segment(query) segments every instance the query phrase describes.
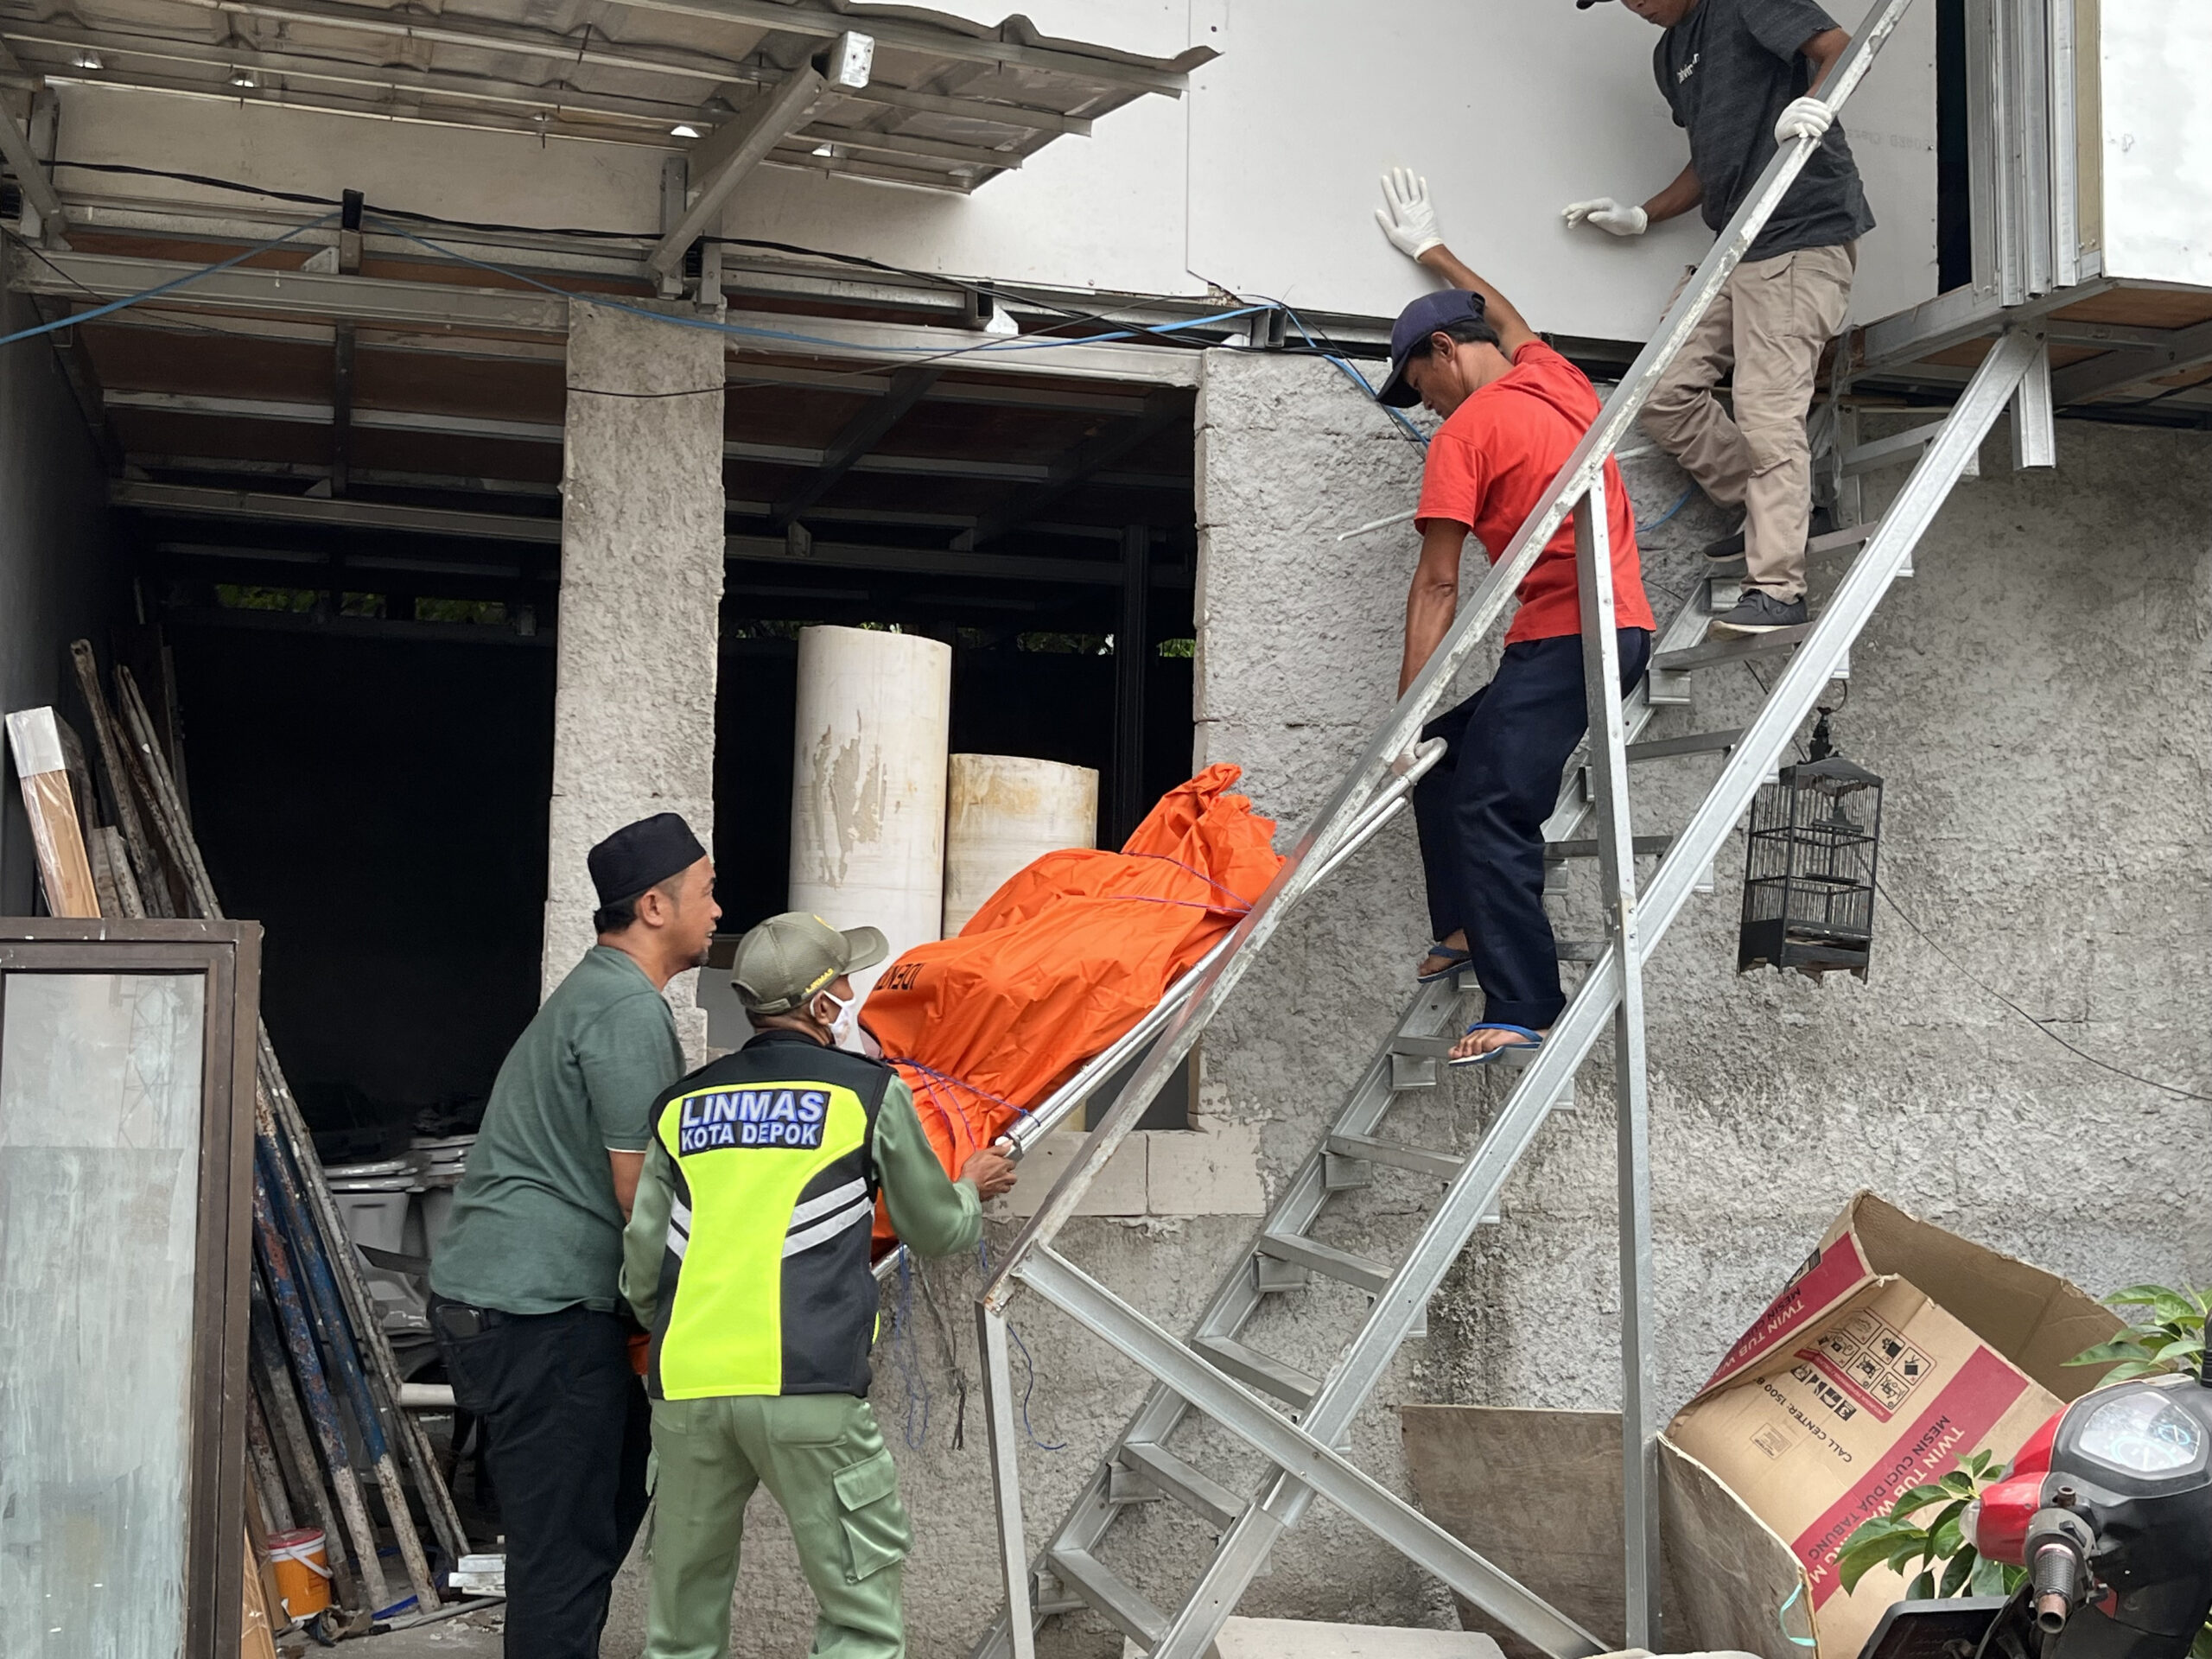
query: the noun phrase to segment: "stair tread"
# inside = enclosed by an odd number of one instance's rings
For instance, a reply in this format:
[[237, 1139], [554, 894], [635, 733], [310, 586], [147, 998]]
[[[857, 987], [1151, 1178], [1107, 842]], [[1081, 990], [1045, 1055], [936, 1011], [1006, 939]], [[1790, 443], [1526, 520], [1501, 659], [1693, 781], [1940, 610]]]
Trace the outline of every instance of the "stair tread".
[[1120, 1460], [1182, 1503], [1218, 1526], [1226, 1528], [1249, 1505], [1248, 1501], [1157, 1443], [1124, 1442], [1117, 1454]]
[[1741, 728], [1690, 734], [1674, 737], [1641, 741], [1625, 745], [1624, 754], [1629, 762], [1648, 761], [1689, 754], [1721, 752], [1734, 747], [1743, 735]]
[[1047, 1560], [1065, 1585], [1120, 1630], [1147, 1648], [1155, 1644], [1167, 1621], [1146, 1598], [1088, 1551], [1071, 1547], [1056, 1547], [1048, 1552]]
[[1386, 1141], [1377, 1136], [1334, 1132], [1327, 1138], [1326, 1149], [1337, 1154], [1450, 1179], [1465, 1166], [1463, 1158]]
[[1811, 632], [1811, 623], [1779, 628], [1761, 635], [1711, 641], [1677, 652], [1662, 653], [1653, 659], [1653, 666], [1668, 671], [1682, 671], [1772, 655], [1796, 648]]
[[1222, 1370], [1301, 1409], [1307, 1406], [1320, 1388], [1320, 1379], [1230, 1337], [1200, 1337], [1193, 1340], [1192, 1348], [1214, 1360]]
[[[1553, 861], [1598, 857], [1599, 843], [1595, 837], [1547, 842], [1545, 858]], [[1633, 851], [1638, 855], [1662, 855], [1671, 847], [1674, 837], [1669, 835], [1633, 836]]]
[[1287, 1235], [1262, 1230], [1255, 1245], [1259, 1253], [1309, 1268], [1373, 1294], [1379, 1294], [1388, 1285], [1394, 1271], [1387, 1264], [1298, 1235]]

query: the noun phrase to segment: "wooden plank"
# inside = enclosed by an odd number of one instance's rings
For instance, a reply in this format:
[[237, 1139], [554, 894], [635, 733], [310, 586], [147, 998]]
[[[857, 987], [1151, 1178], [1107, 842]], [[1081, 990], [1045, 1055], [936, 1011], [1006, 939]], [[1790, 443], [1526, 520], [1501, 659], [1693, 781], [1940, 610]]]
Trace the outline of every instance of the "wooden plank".
[[262, 1565], [250, 1529], [242, 1558], [243, 1571], [240, 1659], [278, 1659], [270, 1611], [261, 1573]]
[[92, 718], [95, 741], [117, 813], [117, 827], [137, 880], [141, 909], [131, 913], [170, 916], [177, 913], [157, 849], [147, 831], [139, 805], [144, 786], [130, 763], [132, 757], [103, 690], [94, 650], [88, 640], [78, 639], [70, 649], [80, 690]]
[[[1408, 1404], [1401, 1411], [1405, 1459], [1416, 1502], [1423, 1513], [1522, 1585], [1602, 1639], [1613, 1640], [1623, 1627], [1624, 1561], [1621, 1528], [1622, 1483], [1619, 1416], [1614, 1413]], [[1459, 1601], [1462, 1628], [1492, 1635], [1511, 1659], [1542, 1659], [1538, 1649], [1466, 1601]]]
[[9, 736], [32, 832], [41, 884], [49, 913], [58, 918], [97, 918], [102, 914], [78, 815], [58, 722], [50, 707], [16, 711], [7, 715]]

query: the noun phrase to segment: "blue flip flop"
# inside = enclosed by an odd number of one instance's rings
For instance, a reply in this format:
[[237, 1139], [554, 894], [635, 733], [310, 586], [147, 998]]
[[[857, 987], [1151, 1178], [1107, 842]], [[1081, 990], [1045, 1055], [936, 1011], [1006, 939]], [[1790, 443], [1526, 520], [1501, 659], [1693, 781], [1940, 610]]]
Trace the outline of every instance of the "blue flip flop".
[[1455, 1058], [1449, 1059], [1448, 1064], [1452, 1066], [1486, 1065], [1497, 1061], [1505, 1054], [1540, 1048], [1544, 1040], [1541, 1033], [1524, 1027], [1505, 1022], [1478, 1022], [1467, 1027], [1465, 1034], [1485, 1030], [1503, 1031], [1528, 1040], [1494, 1047], [1482, 1053], [1463, 1058]]
[[1454, 976], [1471, 961], [1471, 951], [1444, 946], [1440, 943], [1432, 945], [1427, 956], [1444, 958], [1447, 963], [1445, 968], [1428, 974], [1417, 974], [1417, 982], [1422, 984], [1436, 983]]

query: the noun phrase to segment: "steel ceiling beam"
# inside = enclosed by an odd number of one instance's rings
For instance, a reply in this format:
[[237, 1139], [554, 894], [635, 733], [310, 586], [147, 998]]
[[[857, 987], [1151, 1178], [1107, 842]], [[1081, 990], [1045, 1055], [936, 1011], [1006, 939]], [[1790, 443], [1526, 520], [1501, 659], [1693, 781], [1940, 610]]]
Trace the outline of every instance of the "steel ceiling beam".
[[[151, 513], [340, 530], [365, 531], [558, 545], [562, 527], [559, 518], [407, 506], [392, 504], [119, 480], [110, 482], [111, 504]], [[725, 557], [734, 561], [879, 571], [888, 573], [1116, 587], [1124, 579], [1121, 561], [1052, 558], [816, 541], [802, 554], [783, 537], [737, 534], [725, 537]], [[1189, 572], [1164, 567], [1153, 571], [1154, 586], [1190, 587]]]
[[[67, 215], [45, 165], [35, 153], [29, 133], [4, 110], [0, 108], [0, 149], [26, 199], [39, 216], [41, 232], [48, 238], [60, 238], [67, 232]], [[24, 79], [28, 72], [4, 44], [0, 42], [0, 73]]]
[[1049, 466], [1045, 480], [998, 512], [984, 517], [965, 539], [969, 545], [982, 545], [1027, 521], [1070, 491], [1104, 474], [1107, 467], [1187, 417], [1176, 401], [1166, 394], [1154, 394], [1146, 416], [1121, 423], [1087, 440], [1061, 461]]
[[[569, 300], [539, 292], [239, 266], [207, 275], [200, 264], [136, 257], [48, 251], [39, 260], [19, 255], [11, 261], [8, 283], [16, 291], [48, 295], [77, 302], [127, 297], [181, 277], [195, 277], [189, 287], [160, 302], [173, 315], [184, 307], [256, 312], [283, 316], [351, 320], [391, 328], [566, 335]], [[762, 336], [731, 335], [729, 347], [743, 362], [752, 354], [902, 364], [918, 355], [963, 353], [981, 342], [969, 332], [835, 318], [732, 311], [726, 321], [734, 327], [762, 330]], [[1109, 343], [1076, 342], [1057, 348], [983, 352], [968, 365], [995, 374], [1195, 388], [1198, 373], [1198, 353]]]
[[820, 464], [788, 500], [779, 505], [772, 518], [778, 529], [784, 527], [827, 494], [913, 409], [943, 372], [939, 368], [918, 366], [895, 372], [884, 395], [875, 399], [849, 423], [825, 449]]
[[110, 504], [153, 512], [335, 528], [559, 544], [562, 525], [559, 518], [433, 509], [359, 500], [296, 496], [115, 479], [109, 484]]
[[750, 84], [765, 78], [758, 66], [677, 48], [641, 48], [594, 36], [590, 31], [566, 34], [453, 13], [399, 12], [342, 3], [342, 0], [288, 0], [280, 4], [261, 0], [211, 0], [209, 10], [296, 23], [309, 23], [429, 43], [532, 56], [563, 64], [586, 63], [675, 77], [714, 86], [728, 83]]
[[[832, 449], [732, 440], [723, 443], [724, 458], [818, 470], [836, 462], [843, 472], [1038, 484], [1040, 505], [1080, 480], [1068, 475], [1068, 463], [1028, 463], [955, 456], [914, 456], [855, 453], [838, 461]], [[257, 420], [294, 424], [330, 425], [336, 413], [330, 404], [303, 400], [256, 398], [111, 388], [102, 393], [106, 408], [206, 418]], [[429, 411], [354, 408], [350, 419], [354, 429], [409, 431], [511, 442], [559, 445], [564, 441], [563, 423], [461, 416]], [[1099, 474], [1122, 488], [1189, 489], [1192, 480], [1176, 474]], [[1096, 452], [1105, 457], [1080, 475], [1087, 478], [1135, 443], [1133, 440]]]
[[[1022, 386], [974, 382], [943, 376], [929, 386], [923, 401], [954, 404], [1133, 416], [1146, 412], [1142, 396], [1049, 386]], [[464, 359], [564, 364], [565, 346], [552, 343], [411, 330], [363, 328], [357, 338], [359, 350], [432, 355]], [[134, 329], [182, 335], [228, 334], [324, 346], [333, 344], [335, 325], [272, 317], [236, 316], [212, 327], [207, 321], [149, 307], [111, 315], [86, 326], [90, 329]], [[890, 391], [895, 373], [880, 375], [745, 360], [730, 367], [728, 389], [734, 392], [762, 386], [817, 389], [854, 397], [881, 397]]]
[[686, 210], [645, 259], [648, 268], [664, 278], [679, 273], [688, 248], [712, 224], [719, 224], [722, 207], [742, 178], [765, 159], [777, 143], [809, 123], [825, 98], [828, 84], [819, 71], [808, 63], [762, 94], [758, 102], [696, 143], [688, 153], [690, 192]]
[[2056, 371], [2051, 377], [2054, 398], [2061, 404], [2082, 402], [2163, 376], [2183, 372], [2212, 361], [2212, 321], [2168, 333], [2163, 342], [2154, 347], [2117, 350]]

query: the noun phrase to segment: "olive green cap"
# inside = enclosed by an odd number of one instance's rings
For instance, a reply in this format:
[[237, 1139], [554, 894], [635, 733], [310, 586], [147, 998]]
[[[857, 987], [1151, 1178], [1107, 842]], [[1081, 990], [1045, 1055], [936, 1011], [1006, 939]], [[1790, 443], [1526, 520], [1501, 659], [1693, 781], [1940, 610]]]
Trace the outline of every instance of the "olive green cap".
[[890, 954], [885, 934], [873, 926], [839, 931], [817, 916], [804, 912], [786, 912], [766, 918], [746, 933], [738, 944], [732, 969], [732, 983], [742, 1004], [752, 1012], [774, 1015], [794, 1011], [842, 975], [875, 966]]

